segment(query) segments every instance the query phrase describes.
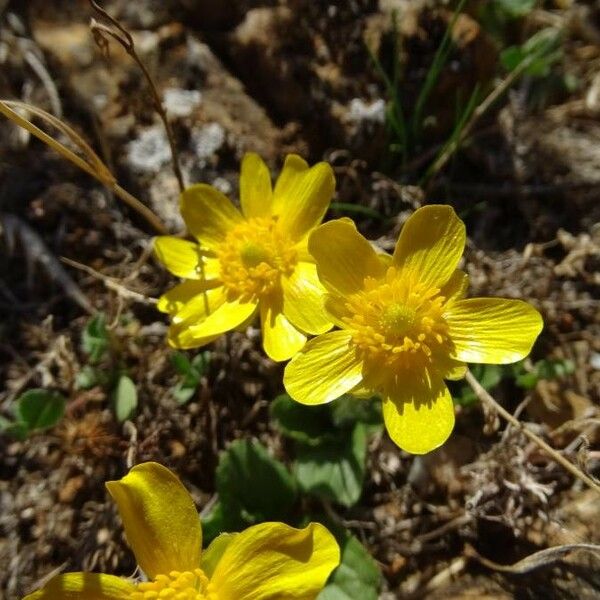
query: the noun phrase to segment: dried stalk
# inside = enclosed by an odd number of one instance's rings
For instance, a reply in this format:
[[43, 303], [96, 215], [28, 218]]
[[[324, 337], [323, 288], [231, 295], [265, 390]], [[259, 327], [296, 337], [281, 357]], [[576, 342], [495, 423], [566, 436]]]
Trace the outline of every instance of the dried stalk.
[[100, 23], [92, 18], [90, 26], [96, 42], [100, 49], [107, 54], [108, 42], [105, 36], [108, 36], [120, 44], [127, 53], [135, 62], [140, 69], [149, 87], [155, 108], [163, 123], [170, 146], [173, 168], [181, 193], [185, 188], [184, 179], [179, 164], [178, 153], [174, 139], [173, 132], [160, 96], [156, 86], [147, 68], [137, 53], [132, 35], [113, 17], [93, 0], [89, 0], [92, 7], [100, 16], [108, 21], [112, 27]]
[[585, 543], [576, 543], [550, 547], [534, 553], [512, 565], [501, 565], [482, 556], [470, 545], [465, 546], [464, 553], [465, 557], [475, 559], [483, 565], [493, 570], [514, 575], [525, 575], [539, 568], [547, 568], [553, 566], [557, 563], [561, 562], [572, 553], [584, 551], [600, 557], [600, 545]]
[[591, 478], [543, 440], [499, 404], [483, 387], [470, 371], [467, 371], [465, 378], [479, 400], [489, 406], [514, 427], [521, 432], [555, 461], [563, 467], [576, 478], [580, 480], [593, 490], [600, 494], [600, 485]]
[[131, 290], [123, 285], [116, 279], [106, 275], [82, 263], [65, 257], [61, 257], [62, 261], [70, 266], [82, 271], [95, 278], [103, 282], [107, 288], [114, 291], [120, 296], [129, 300], [148, 305], [156, 305], [158, 301], [156, 298], [150, 297], [138, 292]]
[[[156, 85], [146, 66], [137, 53], [133, 37], [126, 28], [93, 0], [89, 0], [91, 7], [103, 18], [110, 23], [111, 27], [98, 22], [92, 18], [90, 26], [96, 42], [101, 51], [108, 53], [108, 41], [105, 36], [112, 38], [123, 48], [139, 67], [146, 81], [151, 93], [155, 109], [162, 121], [165, 129], [170, 147], [173, 169], [181, 192], [185, 191], [185, 185], [179, 162], [178, 154], [172, 129], [165, 109]], [[210, 313], [206, 290], [203, 294], [206, 314]], [[201, 279], [205, 281], [204, 265], [202, 261], [200, 263]], [[202, 246], [198, 240], [198, 247]]]
[[[159, 233], [164, 235], [168, 234], [168, 230], [160, 220], [149, 208], [119, 185], [111, 172], [93, 150], [74, 129], [56, 117], [37, 107], [18, 101], [0, 100], [0, 113], [16, 124], [29, 132], [79, 168], [93, 177], [113, 192], [124, 202], [141, 216]], [[67, 137], [83, 154], [83, 158], [35, 125], [31, 121], [15, 111], [11, 107], [31, 113], [56, 128]]]

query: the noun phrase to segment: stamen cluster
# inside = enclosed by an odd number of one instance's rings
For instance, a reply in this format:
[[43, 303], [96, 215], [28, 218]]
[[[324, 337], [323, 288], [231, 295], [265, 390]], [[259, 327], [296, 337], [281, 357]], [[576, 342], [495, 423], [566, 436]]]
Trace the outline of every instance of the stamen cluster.
[[433, 362], [432, 356], [440, 351], [450, 352], [450, 341], [448, 337], [448, 327], [443, 317], [444, 306], [446, 299], [437, 288], [426, 288], [402, 278], [394, 267], [389, 267], [383, 280], [369, 278], [365, 280], [364, 290], [346, 299], [347, 316], [343, 319], [347, 327], [352, 333], [352, 338], [367, 364], [388, 368], [394, 371], [404, 368], [426, 367]]
[[200, 568], [193, 571], [189, 571], [183, 572], [173, 571], [166, 575], [157, 575], [154, 581], [139, 583], [135, 592], [131, 593], [131, 600], [153, 600], [157, 599], [180, 600], [216, 600], [214, 593], [209, 590], [209, 581], [204, 572]]
[[229, 298], [245, 301], [267, 295], [279, 286], [281, 275], [291, 275], [297, 263], [297, 251], [281, 231], [275, 218], [252, 218], [232, 228], [216, 252], [220, 265], [220, 278], [228, 293]]

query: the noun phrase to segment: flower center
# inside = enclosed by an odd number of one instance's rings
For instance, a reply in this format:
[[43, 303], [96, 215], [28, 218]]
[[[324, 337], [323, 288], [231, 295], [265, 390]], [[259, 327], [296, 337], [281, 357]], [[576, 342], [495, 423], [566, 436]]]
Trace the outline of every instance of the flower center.
[[411, 328], [415, 323], [417, 314], [414, 308], [400, 303], [393, 303], [388, 306], [384, 307], [379, 322], [381, 327], [389, 337], [399, 337], [409, 332]]
[[268, 251], [261, 245], [251, 241], [248, 241], [240, 248], [240, 257], [242, 262], [246, 268], [251, 268], [256, 267], [262, 262], [268, 263], [271, 257]]
[[291, 275], [297, 263], [297, 252], [292, 244], [282, 233], [275, 218], [251, 218], [237, 225], [230, 231], [216, 252], [220, 265], [220, 277], [231, 299], [239, 298], [244, 301], [268, 294], [280, 285], [281, 275]]
[[442, 315], [446, 298], [440, 295], [440, 290], [416, 285], [402, 278], [394, 267], [389, 267], [384, 280], [366, 279], [364, 290], [350, 297], [346, 302], [347, 316], [343, 319], [352, 334], [352, 338], [363, 358], [368, 369], [379, 372], [382, 368], [394, 370], [427, 368], [435, 362], [435, 357], [441, 354], [448, 355], [451, 351], [451, 342], [448, 336], [448, 327]]
[[132, 592], [130, 596], [131, 600], [153, 600], [158, 599], [181, 600], [217, 600], [214, 592], [210, 589], [210, 585], [207, 577], [201, 569], [196, 569], [193, 571], [179, 572], [173, 571], [167, 575], [157, 575], [154, 581], [139, 583], [136, 587], [136, 591]]

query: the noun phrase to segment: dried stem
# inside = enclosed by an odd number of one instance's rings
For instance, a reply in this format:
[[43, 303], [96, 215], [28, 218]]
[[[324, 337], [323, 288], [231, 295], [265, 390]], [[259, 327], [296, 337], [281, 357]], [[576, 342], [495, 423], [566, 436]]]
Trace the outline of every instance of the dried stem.
[[112, 290], [122, 297], [137, 302], [149, 305], [156, 305], [158, 301], [156, 299], [134, 291], [121, 284], [114, 278], [106, 275], [82, 263], [62, 256], [61, 260], [66, 264], [84, 272], [101, 281], [105, 284], [107, 288]]
[[470, 371], [466, 371], [466, 380], [473, 390], [478, 399], [492, 408], [508, 422], [514, 427], [521, 432], [546, 453], [556, 462], [563, 467], [575, 477], [580, 480], [593, 490], [600, 494], [600, 486], [591, 478], [543, 440], [499, 404], [483, 387]]
[[[167, 228], [153, 212], [138, 199], [118, 185], [112, 173], [93, 150], [74, 129], [56, 117], [39, 108], [18, 101], [0, 100], [0, 113], [16, 124], [35, 136], [62, 156], [93, 177], [113, 192], [124, 202], [139, 214], [159, 233], [164, 235], [168, 234]], [[56, 128], [68, 138], [83, 153], [83, 158], [53, 137], [35, 125], [27, 118], [15, 111], [13, 107], [18, 110], [29, 112]]]
[[98, 46], [106, 53], [108, 45], [105, 35], [118, 42], [139, 67], [150, 89], [155, 108], [163, 123], [169, 143], [172, 157], [173, 169], [181, 192], [185, 189], [183, 177], [179, 164], [178, 154], [171, 126], [156, 86], [147, 68], [137, 53], [133, 37], [119, 22], [93, 0], [89, 0], [92, 7], [101, 17], [107, 20], [115, 30], [92, 19], [90, 26]]

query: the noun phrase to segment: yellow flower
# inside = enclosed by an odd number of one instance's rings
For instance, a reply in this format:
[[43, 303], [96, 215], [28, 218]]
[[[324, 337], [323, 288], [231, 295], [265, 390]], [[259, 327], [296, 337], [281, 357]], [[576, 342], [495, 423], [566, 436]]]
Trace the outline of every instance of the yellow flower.
[[340, 329], [314, 338], [287, 364], [283, 382], [290, 396], [303, 404], [316, 405], [332, 401], [346, 392], [382, 396], [384, 421], [389, 434], [399, 447], [416, 455], [429, 452], [445, 442], [454, 427], [453, 401], [443, 379], [458, 379], [464, 376], [467, 362], [501, 364], [515, 362], [528, 354], [543, 325], [540, 314], [524, 301], [495, 298], [465, 299], [468, 276], [457, 268], [465, 243], [465, 227], [450, 206], [432, 205], [417, 210], [404, 225], [392, 256], [378, 255], [348, 219], [328, 222], [315, 230], [309, 240], [309, 250], [316, 260], [319, 277], [328, 291], [324, 306]]
[[140, 567], [148, 578], [146, 582], [137, 583], [131, 580], [103, 574], [71, 573], [55, 576], [42, 589], [27, 596], [24, 600], [145, 600], [156, 599], [185, 600], [313, 600], [325, 585], [327, 578], [340, 561], [340, 551], [335, 539], [322, 525], [312, 523], [300, 531], [281, 523], [269, 523], [253, 526], [241, 533], [220, 535], [203, 553], [200, 520], [192, 499], [177, 477], [165, 467], [151, 462], [135, 466], [123, 479], [106, 483], [108, 490], [116, 502], [125, 528], [125, 532]]
[[170, 272], [187, 280], [160, 297], [158, 308], [172, 317], [168, 343], [177, 348], [191, 348], [203, 346], [226, 332], [248, 323], [259, 312], [261, 319], [264, 349], [271, 358], [278, 361], [287, 360], [304, 346], [307, 334], [316, 335], [328, 331], [332, 326], [322, 307], [323, 289], [318, 279], [314, 262], [307, 252], [307, 236], [322, 220], [335, 189], [335, 180], [331, 167], [323, 162], [309, 168], [306, 162], [297, 155], [287, 156], [282, 172], [272, 190], [268, 168], [257, 155], [250, 153], [243, 158], [240, 180], [241, 214], [224, 195], [210, 185], [200, 184], [186, 189], [181, 196], [181, 212], [189, 231], [201, 244], [167, 236], [156, 238], [155, 254]]

